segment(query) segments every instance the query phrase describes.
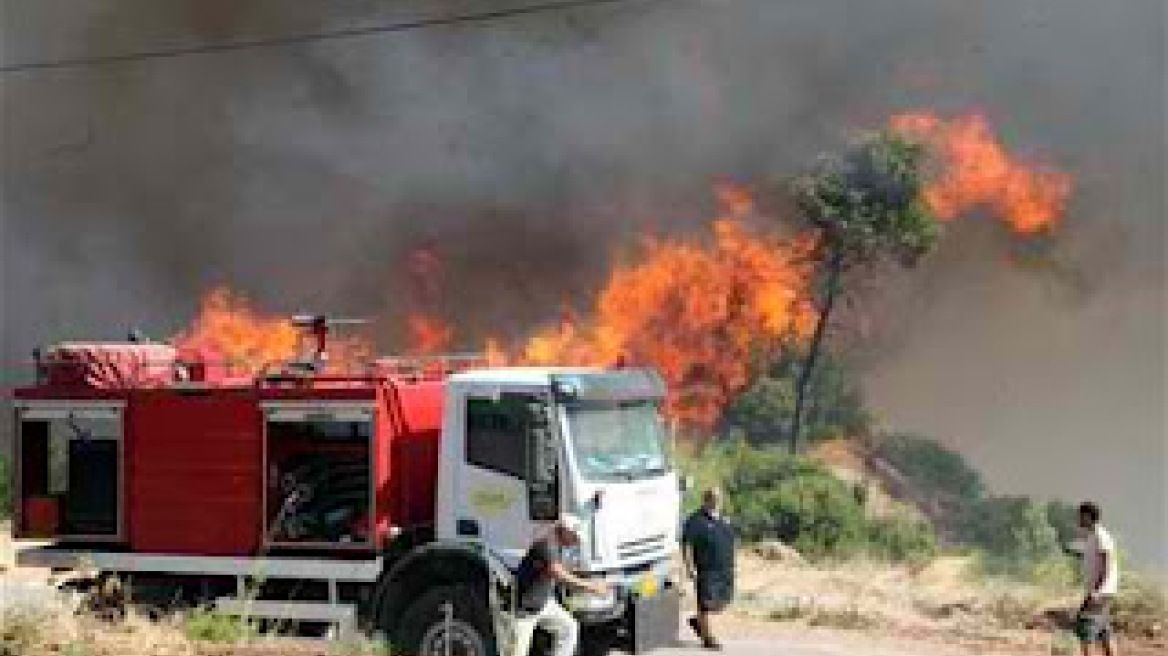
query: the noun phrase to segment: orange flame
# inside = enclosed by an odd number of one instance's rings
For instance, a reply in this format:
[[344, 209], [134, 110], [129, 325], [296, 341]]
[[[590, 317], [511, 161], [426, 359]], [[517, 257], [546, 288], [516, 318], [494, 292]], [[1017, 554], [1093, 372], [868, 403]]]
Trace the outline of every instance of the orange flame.
[[197, 353], [209, 360], [226, 361], [234, 368], [253, 373], [270, 363], [291, 359], [297, 355], [301, 344], [301, 331], [287, 320], [267, 317], [253, 310], [245, 298], [224, 287], [218, 287], [207, 293], [201, 301], [199, 313], [189, 329], [172, 340], [180, 350]]
[[[201, 301], [199, 312], [189, 329], [174, 337], [171, 341], [180, 351], [197, 355], [207, 361], [226, 364], [233, 373], [253, 376], [267, 366], [291, 360], [309, 354], [311, 346], [305, 343], [303, 331], [284, 318], [266, 316], [253, 309], [245, 297], [225, 287], [217, 287], [208, 292]], [[330, 337], [328, 369], [333, 370], [348, 367], [367, 358], [371, 350], [364, 340], [353, 337]]]
[[[510, 361], [533, 365], [586, 365], [609, 366], [620, 363], [655, 367], [665, 378], [669, 391], [666, 407], [669, 414], [691, 427], [711, 427], [730, 398], [748, 384], [753, 361], [776, 348], [784, 338], [806, 336], [813, 324], [813, 308], [806, 302], [805, 289], [809, 271], [799, 245], [751, 234], [741, 221], [755, 211], [749, 193], [734, 187], [719, 188], [718, 197], [726, 211], [712, 224], [712, 240], [705, 242], [680, 238], [644, 240], [640, 261], [615, 268], [600, 293], [590, 322], [582, 322], [568, 312], [557, 324], [535, 333]], [[506, 359], [493, 341], [489, 348], [496, 363]]]
[[927, 185], [924, 191], [926, 203], [939, 218], [949, 220], [974, 207], [987, 207], [1019, 234], [1032, 234], [1052, 230], [1061, 218], [1072, 188], [1071, 177], [1060, 171], [1028, 166], [1011, 156], [997, 139], [985, 117], [977, 114], [948, 119], [944, 119], [930, 112], [914, 112], [893, 116], [890, 123], [893, 129], [932, 148], [939, 159], [940, 169], [938, 177]]
[[419, 355], [431, 355], [448, 350], [453, 338], [453, 328], [435, 317], [422, 314], [411, 314], [407, 320], [407, 328], [410, 335], [410, 352]]

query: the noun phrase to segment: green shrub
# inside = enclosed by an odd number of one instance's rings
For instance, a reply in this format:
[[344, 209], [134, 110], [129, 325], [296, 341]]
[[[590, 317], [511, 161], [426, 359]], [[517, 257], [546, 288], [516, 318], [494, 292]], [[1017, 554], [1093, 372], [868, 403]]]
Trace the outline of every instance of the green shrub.
[[206, 607], [201, 607], [195, 609], [188, 614], [183, 624], [184, 632], [188, 639], [195, 641], [218, 642], [231, 643], [244, 641], [259, 636], [259, 627], [257, 622], [246, 620], [238, 616], [228, 614]]
[[1060, 544], [1068, 544], [1078, 538], [1078, 506], [1059, 501], [1051, 501], [1046, 504], [1047, 517], [1050, 524], [1055, 530]]
[[[758, 445], [786, 444], [794, 414], [796, 382], [801, 372], [805, 354], [801, 351], [788, 348], [727, 408], [722, 419], [723, 427], [740, 431], [752, 443]], [[803, 438], [810, 441], [855, 435], [866, 432], [869, 418], [864, 408], [858, 380], [843, 364], [828, 353], [822, 353], [808, 385], [803, 421]]]
[[725, 489], [727, 510], [741, 538], [748, 542], [777, 539], [789, 544], [811, 559], [842, 558], [863, 553], [888, 560], [916, 560], [929, 558], [936, 551], [935, 538], [929, 525], [903, 517], [869, 521], [864, 511], [864, 496], [856, 493], [855, 486], [838, 478], [822, 465], [808, 458], [791, 456], [772, 449], [756, 449], [742, 442], [716, 444], [695, 458], [681, 460], [682, 469], [694, 477], [695, 484], [687, 495], [686, 510], [697, 508], [701, 489], [714, 485]]
[[1075, 539], [1077, 516], [1076, 507], [1060, 502], [1046, 502], [1023, 496], [987, 497], [985, 486], [979, 474], [960, 455], [928, 439], [910, 435], [893, 434], [881, 437], [875, 444], [875, 451], [904, 476], [921, 496], [942, 502], [945, 515], [944, 525], [952, 531], [959, 542], [977, 549], [982, 568], [987, 574], [1004, 575], [1051, 587], [1065, 587], [1075, 579], [1075, 565], [1063, 554], [1061, 545]]
[[1064, 590], [1076, 584], [1079, 578], [1078, 563], [1061, 552], [1057, 554], [1052, 553], [1038, 561], [1021, 568], [1028, 582], [1047, 588]]
[[978, 472], [971, 468], [961, 455], [944, 447], [929, 439], [915, 436], [894, 434], [881, 437], [875, 444], [875, 451], [910, 481], [917, 490], [925, 495], [941, 494], [957, 500], [972, 501], [979, 499], [984, 495], [985, 487]]
[[12, 471], [8, 460], [5, 456], [0, 456], [0, 518], [6, 518], [11, 516], [13, 500]]
[[683, 512], [687, 514], [697, 509], [700, 505], [702, 491], [710, 487], [722, 487], [726, 472], [732, 468], [732, 462], [740, 449], [746, 446], [739, 442], [716, 441], [696, 455], [692, 455], [681, 452], [675, 454], [675, 463], [679, 471], [690, 479], [690, 485], [683, 495], [682, 504]]
[[988, 573], [1006, 575], [1027, 580], [1041, 579], [1044, 572], [1057, 571], [1056, 563], [1065, 561], [1057, 532], [1049, 520], [1047, 504], [1024, 496], [988, 497], [968, 510], [961, 529], [964, 540], [982, 550], [982, 567]]
[[788, 456], [779, 452], [741, 448], [733, 456], [723, 482], [727, 497], [727, 507], [742, 538], [748, 541], [779, 539], [793, 546], [806, 556], [813, 558], [845, 555], [862, 547], [864, 535], [864, 515], [849, 486], [819, 465], [805, 458]]
[[804, 473], [777, 480], [773, 488], [757, 491], [752, 494], [735, 494], [731, 511], [744, 537], [749, 540], [776, 538], [792, 545], [804, 555], [811, 558], [842, 557], [857, 553], [864, 547], [866, 538], [866, 521], [862, 507], [857, 504], [849, 486], [828, 474]]
[[895, 562], [925, 563], [937, 555], [937, 541], [935, 532], [929, 523], [901, 514], [897, 514], [887, 517], [869, 520], [868, 537], [868, 549], [870, 555], [879, 559]]

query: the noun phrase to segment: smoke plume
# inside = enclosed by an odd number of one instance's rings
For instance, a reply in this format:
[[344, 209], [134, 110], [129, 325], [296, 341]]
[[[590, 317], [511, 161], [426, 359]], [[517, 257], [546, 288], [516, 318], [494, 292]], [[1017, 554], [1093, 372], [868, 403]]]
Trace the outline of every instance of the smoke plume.
[[[991, 222], [963, 222], [923, 268], [882, 284], [881, 353], [869, 360], [869, 394], [890, 426], [926, 432], [966, 450], [1000, 490], [1099, 498], [1121, 538], [1144, 560], [1167, 563], [1165, 386], [1164, 7], [1158, 0], [1004, 0], [975, 3], [959, 0], [775, 2], [768, 0], [634, 0], [500, 21], [291, 46], [75, 69], [9, 74], [0, 79], [3, 239], [3, 360], [6, 385], [25, 379], [24, 356], [36, 345], [63, 339], [120, 338], [131, 325], [157, 336], [173, 335], [194, 314], [201, 292], [225, 283], [267, 310], [324, 312], [376, 318], [382, 349], [401, 347], [409, 333], [407, 314], [420, 309], [454, 324], [453, 347], [474, 346], [483, 335], [515, 335], [555, 320], [564, 303], [584, 307], [620, 249], [644, 232], [697, 234], [714, 213], [712, 185], [728, 179], [765, 193], [856, 129], [881, 126], [890, 115], [916, 107], [984, 113], [1012, 147], [1073, 173], [1076, 189], [1056, 242], [1021, 251]], [[4, 63], [333, 29], [480, 9], [485, 2], [434, 2], [165, 0], [29, 1], [4, 3]], [[441, 261], [440, 293], [425, 290], [411, 264], [422, 250]]]

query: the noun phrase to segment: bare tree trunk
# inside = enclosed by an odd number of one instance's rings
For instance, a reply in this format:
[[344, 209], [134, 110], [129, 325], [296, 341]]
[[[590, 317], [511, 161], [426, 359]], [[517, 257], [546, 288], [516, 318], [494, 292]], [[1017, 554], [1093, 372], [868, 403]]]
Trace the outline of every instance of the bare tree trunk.
[[796, 402], [789, 439], [791, 455], [796, 455], [799, 451], [802, 426], [802, 418], [808, 387], [822, 347], [822, 343], [839, 290], [839, 280], [843, 266], [842, 254], [836, 252], [828, 261], [826, 287], [824, 299], [808, 351], [797, 381]]

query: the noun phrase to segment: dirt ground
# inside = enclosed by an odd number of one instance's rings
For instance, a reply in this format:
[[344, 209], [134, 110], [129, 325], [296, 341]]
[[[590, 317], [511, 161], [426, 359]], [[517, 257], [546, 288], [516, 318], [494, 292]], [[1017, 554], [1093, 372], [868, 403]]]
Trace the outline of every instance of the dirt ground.
[[[1009, 630], [988, 625], [971, 594], [991, 594], [984, 588], [974, 589], [960, 579], [960, 564], [942, 559], [923, 571], [912, 572], [888, 567], [856, 565], [829, 568], [774, 562], [745, 551], [739, 558], [739, 602], [717, 619], [718, 631], [727, 644], [726, 656], [771, 656], [777, 654], [820, 656], [870, 656], [877, 653], [892, 656], [1034, 656], [1067, 653], [1068, 638], [1048, 630]], [[193, 643], [185, 639], [177, 623], [161, 624], [137, 617], [113, 626], [90, 618], [75, 618], [62, 606], [61, 616], [47, 620], [44, 654], [106, 656], [359, 656], [368, 652], [368, 645], [263, 638], [249, 645]], [[0, 527], [0, 612], [17, 598], [34, 594], [54, 597], [48, 571], [13, 568], [13, 548], [6, 527]], [[1124, 642], [1124, 656], [1159, 656], [1168, 652], [1168, 641]], [[930, 609], [945, 608], [947, 603], [958, 609], [946, 617], [932, 616]], [[686, 627], [681, 636], [687, 647], [678, 652], [688, 655], [695, 647]], [[692, 610], [692, 599], [686, 596], [686, 614]]]

